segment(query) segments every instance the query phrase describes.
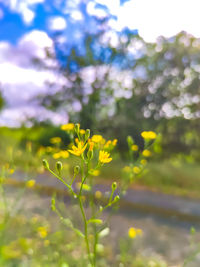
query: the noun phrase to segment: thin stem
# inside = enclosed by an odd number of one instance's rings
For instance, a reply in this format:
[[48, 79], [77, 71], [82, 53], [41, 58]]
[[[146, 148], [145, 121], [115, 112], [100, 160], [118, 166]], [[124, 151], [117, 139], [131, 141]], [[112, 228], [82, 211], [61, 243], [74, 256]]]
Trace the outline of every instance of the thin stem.
[[88, 235], [88, 225], [85, 213], [82, 202], [81, 197], [81, 195], [78, 196], [79, 204], [80, 208], [84, 222], [84, 227], [85, 241], [88, 255], [90, 263], [91, 263], [91, 265], [95, 267], [95, 263], [94, 265], [92, 258], [91, 257], [89, 244]]
[[50, 169], [48, 169], [50, 173], [51, 173], [57, 178], [71, 191], [74, 196], [76, 196], [76, 194], [71, 187], [71, 186], [66, 183], [60, 176], [55, 173]]

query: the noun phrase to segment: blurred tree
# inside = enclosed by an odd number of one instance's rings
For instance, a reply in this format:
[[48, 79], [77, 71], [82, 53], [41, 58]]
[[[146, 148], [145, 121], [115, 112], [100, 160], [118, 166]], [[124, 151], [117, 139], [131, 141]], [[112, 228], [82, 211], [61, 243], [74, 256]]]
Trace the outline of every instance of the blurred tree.
[[[172, 153], [192, 153], [195, 157], [199, 157], [200, 139], [199, 135], [200, 123], [200, 40], [184, 32], [170, 38], [160, 37], [156, 43], [146, 43], [137, 34], [126, 29], [120, 33], [111, 31], [108, 27], [104, 26], [102, 31], [95, 34], [86, 33], [85, 37], [84, 48], [85, 53], [81, 54], [74, 46], [68, 55], [62, 51], [59, 56], [60, 63], [66, 59], [66, 64], [61, 64], [61, 70], [65, 79], [65, 83], [56, 94], [50, 94], [42, 97], [42, 104], [49, 108], [56, 110], [65, 109], [72, 121], [80, 121], [83, 127], [106, 132], [108, 135], [117, 137], [121, 140], [125, 140], [127, 135], [131, 134], [142, 147], [142, 141], [138, 135], [143, 130], [155, 130], [163, 134], [162, 144], [165, 155]], [[120, 148], [124, 149], [125, 141], [120, 144]], [[106, 25], [106, 19], [100, 23]]]

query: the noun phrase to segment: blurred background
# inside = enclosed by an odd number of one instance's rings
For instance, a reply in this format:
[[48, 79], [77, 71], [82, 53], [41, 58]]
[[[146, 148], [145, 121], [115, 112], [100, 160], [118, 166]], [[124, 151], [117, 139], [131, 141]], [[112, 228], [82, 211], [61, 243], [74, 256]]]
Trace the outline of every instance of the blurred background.
[[[159, 169], [154, 163], [154, 172], [162, 172], [163, 182], [166, 188], [176, 184], [177, 190], [181, 188], [196, 190], [200, 184], [197, 174], [200, 157], [200, 82], [199, 78], [200, 68], [200, 34], [198, 16], [199, 3], [195, 1], [160, 1], [156, 0], [148, 1], [122, 1], [116, 0], [110, 1], [98, 0], [94, 1], [84, 0], [53, 1], [43, 0], [0, 0], [0, 79], [1, 105], [0, 122], [2, 135], [9, 137], [8, 132], [16, 135], [19, 143], [23, 144], [27, 141], [35, 141], [37, 146], [50, 144], [49, 139], [53, 136], [61, 134], [58, 129], [60, 125], [69, 122], [80, 122], [83, 129], [90, 128], [92, 132], [101, 133], [106, 137], [118, 138], [118, 148], [122, 160], [126, 158], [127, 145], [126, 140], [127, 135], [131, 135], [137, 144], [142, 145], [140, 133], [145, 130], [152, 130], [160, 134], [155, 149], [154, 162], [158, 162]], [[160, 178], [152, 180], [148, 178], [145, 183], [160, 183]], [[178, 175], [171, 173], [181, 165]]]
[[[154, 131], [159, 135], [153, 149], [153, 154], [148, 164], [148, 169], [136, 183], [138, 187], [199, 201], [200, 179], [200, 37], [199, 1], [191, 0], [90, 0], [0, 0], [0, 151], [1, 166], [9, 162], [10, 169], [17, 169], [24, 173], [24, 165], [33, 174], [41, 171], [41, 157], [36, 160], [35, 155], [42, 155], [44, 149], [51, 145], [51, 137], [62, 137], [61, 149], [66, 149], [69, 142], [69, 136], [61, 130], [60, 126], [69, 122], [79, 122], [83, 129], [91, 129], [92, 133], [97, 133], [112, 139], [117, 138], [116, 163], [112, 163], [112, 169], [102, 174], [105, 179], [119, 179], [119, 169], [128, 159], [127, 153], [128, 149], [126, 139], [128, 135], [132, 136], [139, 149], [143, 149], [143, 140], [140, 135], [142, 131]], [[187, 224], [187, 231], [193, 224]], [[32, 155], [26, 156], [31, 151]]]

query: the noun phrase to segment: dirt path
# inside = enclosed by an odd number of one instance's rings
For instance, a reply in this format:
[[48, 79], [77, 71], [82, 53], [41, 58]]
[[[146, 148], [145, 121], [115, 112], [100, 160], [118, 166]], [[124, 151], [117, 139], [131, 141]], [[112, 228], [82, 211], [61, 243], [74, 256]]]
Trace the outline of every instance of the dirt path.
[[[139, 189], [137, 186], [137, 189], [132, 188], [127, 190], [127, 195], [121, 196], [120, 205], [121, 209], [127, 211], [137, 210], [138, 211], [152, 214], [156, 214], [165, 217], [174, 216], [181, 220], [195, 222], [200, 222], [200, 201], [190, 199], [176, 196], [169, 195], [144, 189]], [[48, 173], [45, 173], [33, 178], [36, 180], [37, 186], [44, 194], [46, 190], [50, 192], [57, 190], [59, 194], [64, 194], [67, 192], [63, 186], [63, 184], [54, 177], [49, 175]], [[110, 186], [106, 183], [94, 185], [94, 191], [99, 190], [104, 193], [110, 190]], [[15, 172], [14, 179], [19, 182], [23, 182], [26, 177], [24, 173]]]

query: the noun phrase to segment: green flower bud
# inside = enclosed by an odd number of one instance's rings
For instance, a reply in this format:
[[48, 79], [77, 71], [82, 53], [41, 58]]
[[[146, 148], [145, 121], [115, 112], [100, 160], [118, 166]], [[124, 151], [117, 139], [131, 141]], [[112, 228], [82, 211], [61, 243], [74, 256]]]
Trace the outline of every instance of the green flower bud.
[[77, 123], [76, 125], [75, 123], [75, 128], [74, 129], [77, 134], [79, 134], [80, 126], [81, 125]]
[[113, 201], [114, 204], [116, 202], [119, 201], [120, 198], [117, 194], [117, 197], [116, 195]]
[[112, 184], [112, 189], [113, 191], [116, 190], [117, 186], [117, 184], [118, 183], [114, 182]]
[[128, 145], [131, 146], [134, 144], [133, 138], [130, 136], [128, 136], [127, 139]]
[[44, 158], [42, 162], [45, 169], [49, 169], [49, 164], [47, 160], [45, 159]]
[[85, 136], [85, 141], [87, 141], [90, 136], [90, 129], [86, 129]]
[[56, 168], [58, 172], [59, 173], [60, 173], [63, 167], [62, 162], [61, 161], [57, 161], [56, 164]]
[[74, 175], [77, 175], [80, 171], [80, 167], [78, 165], [74, 167]]
[[91, 160], [93, 157], [93, 151], [90, 151], [90, 149], [87, 153], [88, 160]]

